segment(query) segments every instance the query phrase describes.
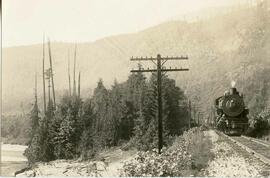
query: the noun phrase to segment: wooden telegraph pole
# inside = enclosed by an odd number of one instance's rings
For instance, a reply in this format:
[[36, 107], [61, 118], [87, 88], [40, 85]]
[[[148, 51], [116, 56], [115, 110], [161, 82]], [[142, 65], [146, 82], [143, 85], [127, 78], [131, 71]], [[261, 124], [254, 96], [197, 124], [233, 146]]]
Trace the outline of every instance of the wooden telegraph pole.
[[163, 130], [162, 121], [162, 94], [161, 96], [162, 90], [162, 72], [184, 71], [188, 71], [190, 69], [184, 68], [179, 68], [181, 69], [175, 68], [176, 69], [169, 68], [171, 69], [166, 69], [163, 65], [169, 60], [188, 60], [188, 59], [187, 55], [186, 57], [180, 56], [182, 57], [161, 57], [161, 55], [159, 53], [156, 58], [150, 57], [143, 57], [137, 58], [139, 57], [133, 58], [133, 57], [129, 60], [134, 61], [151, 61], [156, 64], [157, 68], [155, 69], [149, 69], [143, 70], [145, 69], [140, 68], [137, 70], [131, 70], [131, 72], [156, 72], [157, 74], [157, 81], [158, 105], [158, 116], [157, 114], [158, 120], [158, 151], [160, 155], [161, 151], [161, 150], [163, 146], [163, 138], [162, 134]]
[[189, 111], [189, 124], [188, 122], [189, 126], [188, 124], [190, 130], [191, 126], [191, 121], [192, 117], [191, 108], [191, 103], [190, 99], [188, 103]]

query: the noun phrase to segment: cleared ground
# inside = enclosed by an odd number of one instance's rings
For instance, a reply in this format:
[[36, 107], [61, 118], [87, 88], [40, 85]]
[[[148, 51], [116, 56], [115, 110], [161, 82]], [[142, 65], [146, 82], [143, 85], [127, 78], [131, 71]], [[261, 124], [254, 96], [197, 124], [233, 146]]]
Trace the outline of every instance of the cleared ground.
[[98, 155], [95, 159], [87, 161], [71, 160], [57, 160], [46, 163], [38, 163], [35, 168], [27, 171], [16, 176], [20, 177], [24, 177], [47, 176], [57, 176], [61, 177], [66, 176], [89, 176], [93, 177], [101, 176], [105, 177], [112, 176], [119, 176], [119, 172], [123, 165], [125, 161], [129, 160], [134, 156], [136, 152], [135, 150], [123, 151], [117, 147], [102, 152], [98, 154]]

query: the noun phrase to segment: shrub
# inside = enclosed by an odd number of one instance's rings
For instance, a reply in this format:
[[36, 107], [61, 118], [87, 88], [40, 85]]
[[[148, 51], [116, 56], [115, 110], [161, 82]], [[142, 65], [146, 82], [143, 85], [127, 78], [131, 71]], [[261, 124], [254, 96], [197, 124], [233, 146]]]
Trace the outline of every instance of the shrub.
[[264, 137], [270, 134], [270, 109], [266, 109], [262, 111], [257, 117], [252, 120], [251, 121], [250, 126], [247, 132], [248, 137], [249, 136], [256, 137], [260, 137], [258, 138]]
[[211, 144], [209, 140], [204, 135], [202, 131], [198, 128], [194, 128], [189, 131], [184, 133], [183, 136], [176, 138], [174, 143], [171, 147], [163, 149], [161, 154], [158, 154], [157, 150], [148, 151], [144, 152], [142, 151], [138, 152], [134, 159], [129, 161], [125, 162], [123, 168], [121, 172], [121, 176], [188, 176], [196, 174], [198, 175], [200, 170], [206, 166], [209, 159], [213, 157], [210, 151]]

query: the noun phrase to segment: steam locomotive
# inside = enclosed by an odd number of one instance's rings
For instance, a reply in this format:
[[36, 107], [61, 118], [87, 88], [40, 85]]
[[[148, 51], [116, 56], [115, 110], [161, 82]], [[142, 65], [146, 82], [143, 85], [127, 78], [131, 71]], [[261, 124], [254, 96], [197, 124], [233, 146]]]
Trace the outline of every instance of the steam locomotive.
[[247, 114], [248, 116], [249, 111], [246, 107], [243, 99], [243, 95], [238, 92], [236, 88], [231, 88], [230, 90], [225, 92], [223, 96], [218, 97], [215, 101], [216, 115], [215, 119], [216, 123], [216, 128], [221, 131], [228, 135], [238, 135], [238, 136], [246, 132], [246, 131], [248, 127], [248, 119]]

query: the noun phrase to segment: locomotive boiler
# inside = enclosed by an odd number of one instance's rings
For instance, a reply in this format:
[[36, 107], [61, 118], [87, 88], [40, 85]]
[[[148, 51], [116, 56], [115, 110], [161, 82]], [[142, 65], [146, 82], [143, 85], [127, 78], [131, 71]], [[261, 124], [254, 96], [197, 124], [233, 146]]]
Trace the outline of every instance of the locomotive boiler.
[[246, 131], [248, 127], [248, 119], [247, 114], [248, 116], [249, 111], [246, 107], [244, 102], [243, 95], [238, 92], [236, 88], [231, 88], [230, 90], [225, 92], [223, 96], [218, 97], [215, 101], [216, 115], [215, 120], [216, 118], [216, 128], [221, 131], [228, 135], [240, 135], [246, 132]]

